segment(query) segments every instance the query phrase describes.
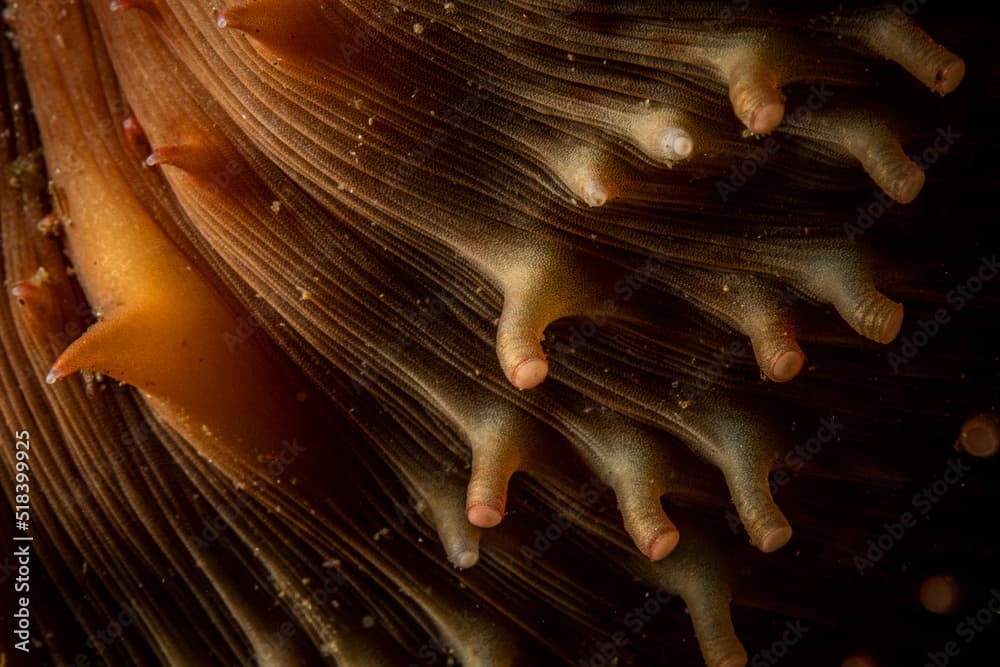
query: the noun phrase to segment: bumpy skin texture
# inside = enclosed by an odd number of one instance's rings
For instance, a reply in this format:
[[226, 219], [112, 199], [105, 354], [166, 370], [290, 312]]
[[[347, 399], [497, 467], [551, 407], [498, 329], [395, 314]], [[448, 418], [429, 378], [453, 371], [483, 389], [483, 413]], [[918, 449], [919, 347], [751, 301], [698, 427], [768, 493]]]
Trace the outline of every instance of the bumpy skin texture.
[[[841, 659], [853, 650], [895, 646], [917, 602], [903, 592], [929, 568], [987, 563], [997, 538], [964, 534], [961, 521], [905, 547], [913, 574], [858, 561], [883, 525], [899, 523], [914, 490], [943, 466], [948, 442], [983, 460], [997, 450], [996, 383], [988, 377], [996, 301], [982, 272], [974, 294], [952, 298], [949, 281], [967, 274], [991, 244], [962, 232], [975, 202], [938, 196], [934, 216], [900, 212], [962, 147], [937, 95], [960, 95], [966, 65], [900, 9], [699, 3], [507, 2], [327, 2], [268, 0], [208, 8], [196, 0], [62, 2], [7, 3], [17, 50], [5, 43], [3, 271], [11, 295], [1, 323], [7, 359], [2, 412], [46, 444], [36, 458], [39, 551], [83, 632], [93, 634], [124, 609], [131, 629], [100, 651], [114, 664], [433, 664], [452, 656], [465, 665], [664, 662], [739, 667], [771, 648], [788, 616], [824, 637], [800, 649], [802, 660]], [[72, 662], [83, 639], [70, 635], [44, 638], [53, 656]], [[964, 503], [986, 503], [995, 487], [963, 477]], [[81, 576], [72, 560], [82, 554], [98, 576]]]

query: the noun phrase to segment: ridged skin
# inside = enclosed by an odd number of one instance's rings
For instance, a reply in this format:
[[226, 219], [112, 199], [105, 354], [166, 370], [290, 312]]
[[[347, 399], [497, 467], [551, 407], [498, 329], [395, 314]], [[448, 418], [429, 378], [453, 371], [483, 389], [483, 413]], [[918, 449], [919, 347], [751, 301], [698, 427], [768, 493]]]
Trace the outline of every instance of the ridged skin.
[[[993, 138], [982, 121], [997, 102], [987, 74], [972, 75], [986, 40], [966, 18], [924, 24], [974, 35], [960, 59], [899, 8], [744, 3], [450, 2], [379, 3], [270, 0], [214, 7], [195, 0], [7, 2], [13, 41], [5, 42], [3, 268], [9, 298], [0, 323], [6, 354], [0, 405], [6, 423], [32, 432], [34, 539], [48, 578], [39, 590], [39, 627], [71, 627], [43, 636], [44, 650], [60, 663], [99, 653], [110, 664], [440, 664], [452, 658], [466, 665], [630, 664], [755, 665], [793, 623], [813, 634], [783, 646], [801, 664], [918, 659], [937, 645], [912, 636], [941, 596], [975, 605], [983, 595], [916, 595], [923, 580], [941, 570], [962, 575], [962, 590], [987, 591], [997, 536], [972, 530], [970, 513], [995, 501], [997, 291], [990, 281], [993, 233], [980, 222], [997, 208], [976, 198], [997, 180], [975, 160]], [[875, 559], [869, 548], [909, 510], [919, 525]], [[93, 637], [125, 613], [121, 636], [94, 646]], [[13, 479], [13, 451], [3, 451], [4, 484]], [[961, 477], [939, 495], [932, 481]]]

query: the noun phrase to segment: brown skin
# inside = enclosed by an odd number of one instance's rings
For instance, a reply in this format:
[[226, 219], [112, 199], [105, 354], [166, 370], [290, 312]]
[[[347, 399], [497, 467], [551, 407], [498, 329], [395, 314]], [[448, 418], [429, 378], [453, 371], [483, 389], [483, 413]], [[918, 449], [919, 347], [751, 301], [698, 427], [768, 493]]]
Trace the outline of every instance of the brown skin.
[[[319, 4], [264, 1], [211, 14], [200, 1], [145, 3], [147, 12], [113, 16], [96, 0], [90, 5], [109, 45], [115, 74], [150, 136], [154, 173], [185, 210], [177, 221], [155, 214], [141, 196], [127, 197], [128, 179], [86, 156], [87, 176], [76, 179], [58, 148], [51, 157], [71, 215], [88, 224], [69, 241], [76, 263], [98, 262], [99, 274], [82, 280], [104, 319], [65, 355], [55, 370], [89, 364], [127, 379], [149, 394], [160, 416], [227, 472], [226, 484], [276, 455], [291, 395], [267, 349], [242, 348], [235, 364], [219, 359], [220, 341], [240, 319], [219, 296], [268, 300], [288, 333], [275, 333], [328, 395], [330, 402], [367, 428], [370, 470], [344, 465], [360, 482], [343, 493], [350, 503], [306, 515], [285, 504], [280, 537], [264, 532], [264, 559], [312, 539], [281, 571], [281, 592], [301, 568], [318, 567], [332, 537], [375, 543], [366, 529], [384, 524], [397, 483], [423, 500], [454, 564], [470, 566], [480, 531], [469, 524], [495, 525], [506, 508], [507, 481], [514, 470], [538, 470], [526, 446], [543, 420], [573, 441], [574, 455], [612, 488], [627, 527], [626, 548], [659, 559], [675, 546], [677, 531], [663, 513], [659, 496], [685, 473], [661, 452], [661, 437], [639, 433], [635, 422], [672, 432], [725, 472], [731, 488], [712, 495], [721, 504], [732, 498], [757, 546], [767, 552], [787, 541], [791, 530], [767, 492], [774, 442], [755, 422], [781, 410], [741, 410], [725, 395], [673, 401], [678, 384], [706, 347], [718, 342], [699, 327], [666, 327], [668, 347], [649, 341], [605, 362], [590, 350], [605, 342], [600, 335], [547, 364], [543, 333], [555, 319], [587, 313], [598, 316], [634, 265], [611, 250], [661, 251], [670, 281], [670, 261], [734, 273], [732, 284], [701, 280], [675, 291], [750, 336], [762, 369], [774, 379], [789, 380], [803, 363], [790, 325], [776, 312], [769, 286], [757, 294], [747, 272], [790, 283], [835, 307], [859, 333], [884, 343], [895, 335], [901, 308], [879, 294], [859, 258], [828, 245], [715, 230], [721, 206], [708, 203], [687, 228], [661, 212], [672, 204], [705, 201], [705, 190], [641, 166], [643, 158], [673, 165], [663, 141], [701, 165], [703, 147], [728, 144], [688, 125], [692, 106], [714, 111], [703, 100], [676, 114], [662, 97], [638, 109], [633, 100], [602, 116], [602, 103], [646, 92], [600, 95], [554, 75], [603, 70], [595, 63], [568, 66], [565, 59], [531, 82], [508, 61], [493, 72], [508, 81], [470, 98], [479, 77], [471, 43], [424, 58], [450, 28], [492, 40], [499, 31], [473, 32], [484, 13], [508, 11], [505, 3], [477, 3], [472, 12], [436, 17], [442, 3], [415, 3], [415, 13], [392, 24], [395, 50], [372, 46], [344, 68], [327, 17], [314, 15]], [[363, 552], [384, 590], [363, 593], [378, 607], [402, 590], [445, 636], [465, 662], [502, 660], [483, 648], [481, 622], [454, 623], [444, 616], [453, 575], [433, 540], [410, 540], [403, 549], [382, 542]], [[728, 616], [729, 594], [718, 571], [684, 561], [687, 532], [675, 554], [661, 561], [686, 599], [708, 663], [727, 667], [746, 661]], [[580, 555], [571, 536], [563, 548], [571, 554], [542, 575], [517, 566], [522, 556], [515, 545], [504, 569], [495, 570], [499, 552], [484, 548], [483, 566], [460, 576], [465, 596], [474, 597], [493, 579], [506, 586], [487, 603], [512, 616], [510, 578], [565, 579], [548, 589], [558, 606], [594, 581], [564, 575]], [[746, 84], [738, 115], [755, 128], [755, 95], [763, 86], [772, 102], [793, 73], [768, 71], [784, 54], [771, 51], [750, 72], [708, 72], [724, 86], [737, 73]], [[185, 226], [238, 275], [188, 272], [188, 255], [157, 226]], [[99, 156], [101, 132], [48, 127], [46, 140]], [[471, 481], [464, 495], [466, 471], [457, 465], [445, 485], [437, 474], [464, 437], [473, 450]], [[414, 322], [414, 306], [448, 288], [456, 310]], [[577, 534], [618, 537], [620, 518], [611, 504], [612, 520], [576, 521]], [[308, 486], [292, 498], [313, 498], [335, 466], [299, 466]], [[88, 97], [55, 103], [40, 91], [39, 112], [88, 110]], [[239, 160], [243, 176], [219, 189], [211, 178], [233, 158]], [[651, 379], [636, 391], [640, 374], [623, 372], [641, 348]], [[524, 521], [522, 497], [512, 501], [514, 517], [484, 535], [486, 540]], [[370, 378], [356, 394], [336, 387], [340, 371]], [[553, 150], [533, 140], [537, 133], [563, 132], [570, 146]], [[705, 60], [743, 38], [719, 30]], [[348, 38], [390, 28], [381, 18], [348, 31]], [[518, 39], [545, 39], [510, 15]], [[599, 549], [615, 569], [623, 556], [601, 542]], [[58, 26], [60, 39], [79, 48], [78, 32]], [[487, 339], [498, 314], [497, 365]], [[645, 45], [672, 56], [669, 39], [651, 39]], [[355, 242], [362, 233], [378, 250], [365, 256]], [[56, 67], [35, 68], [28, 75], [42, 83]], [[314, 196], [327, 215], [302, 215]], [[446, 396], [439, 384], [457, 376], [455, 395]], [[28, 49], [48, 53], [36, 36], [23, 40]], [[595, 209], [565, 203], [566, 189]], [[423, 575], [447, 568], [448, 585]], [[551, 369], [553, 379], [535, 391], [514, 391], [539, 383]], [[489, 298], [491, 287], [504, 294], [504, 309]], [[661, 210], [622, 213], [638, 202]], [[326, 4], [350, 13], [365, 3]], [[125, 132], [132, 147], [143, 145], [134, 128]], [[715, 160], [734, 159], [733, 141]], [[161, 44], [138, 30], [162, 30]], [[609, 39], [597, 30], [576, 41]], [[377, 411], [364, 401], [370, 391], [380, 402]], [[334, 529], [324, 522], [334, 516], [348, 517]], [[459, 70], [449, 79], [433, 63]], [[700, 469], [689, 473], [699, 484], [709, 477]], [[398, 266], [402, 285], [385, 277]], [[605, 169], [613, 153], [621, 168]], [[391, 608], [383, 618], [406, 618]]]

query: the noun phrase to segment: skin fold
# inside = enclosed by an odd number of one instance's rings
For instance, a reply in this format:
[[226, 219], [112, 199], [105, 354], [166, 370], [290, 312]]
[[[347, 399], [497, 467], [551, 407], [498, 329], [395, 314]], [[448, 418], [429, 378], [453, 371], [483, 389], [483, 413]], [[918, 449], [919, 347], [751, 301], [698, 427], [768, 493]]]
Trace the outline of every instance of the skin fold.
[[[265, 0], [207, 5], [197, 0], [15, 1], [5, 3], [2, 223], [5, 306], [0, 311], [4, 423], [32, 434], [32, 526], [40, 582], [32, 594], [37, 650], [59, 664], [434, 665], [772, 664], [780, 652], [794, 664], [916, 664], [992, 586], [997, 536], [978, 529], [976, 510], [996, 502], [996, 246], [983, 193], [997, 184], [989, 124], [997, 102], [984, 32], [968, 17], [858, 3], [424, 2]], [[15, 480], [15, 451], [3, 450], [3, 488]], [[967, 660], [996, 654], [990, 639], [962, 651]]]

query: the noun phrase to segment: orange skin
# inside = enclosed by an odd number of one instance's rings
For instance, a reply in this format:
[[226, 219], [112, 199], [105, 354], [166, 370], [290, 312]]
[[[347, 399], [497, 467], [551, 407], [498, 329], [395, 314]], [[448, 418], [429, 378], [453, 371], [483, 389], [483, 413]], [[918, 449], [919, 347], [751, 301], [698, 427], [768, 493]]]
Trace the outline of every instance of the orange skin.
[[199, 452], [243, 477], [249, 469], [266, 470], [266, 465], [303, 434], [304, 413], [291, 386], [258, 335], [233, 345], [241, 320], [157, 224], [132, 191], [120, 163], [123, 153], [110, 128], [95, 121], [107, 115], [107, 102], [94, 60], [81, 67], [79, 52], [90, 53], [89, 29], [74, 14], [58, 25], [59, 32], [22, 31], [23, 54], [45, 146], [48, 171], [66, 201], [65, 239], [67, 251], [98, 321], [59, 356], [46, 379], [51, 383], [82, 369], [98, 372], [139, 388], [161, 418], [198, 448]]

